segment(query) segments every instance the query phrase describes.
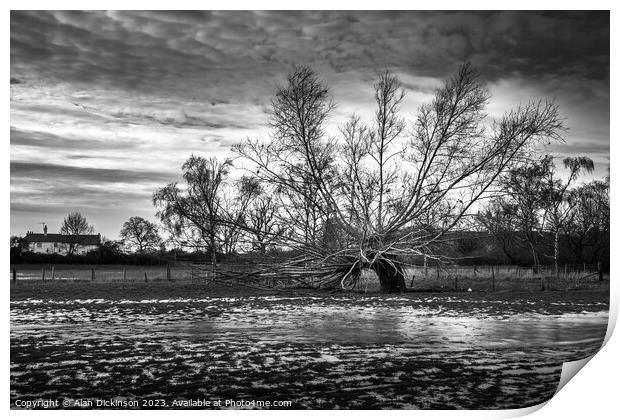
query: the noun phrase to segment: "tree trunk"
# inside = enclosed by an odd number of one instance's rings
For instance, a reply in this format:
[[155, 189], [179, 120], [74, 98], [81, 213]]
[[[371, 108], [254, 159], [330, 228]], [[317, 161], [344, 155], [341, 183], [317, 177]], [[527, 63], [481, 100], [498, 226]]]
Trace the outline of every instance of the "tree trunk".
[[555, 275], [557, 281], [559, 277], [559, 269], [558, 265], [559, 255], [559, 229], [555, 231], [554, 238], [554, 263]]
[[533, 259], [533, 273], [536, 274], [538, 273], [539, 265], [538, 257], [533, 244], [531, 241], [530, 243], [529, 243]]
[[379, 279], [381, 293], [405, 293], [406, 287], [404, 273], [402, 267], [397, 263], [392, 261], [391, 263], [384, 259], [378, 259], [370, 268], [376, 273]]
[[517, 265], [516, 260], [513, 256], [508, 250], [508, 245], [504, 240], [502, 243], [502, 249], [504, 254], [508, 259], [510, 263], [510, 265]]
[[216, 275], [216, 265], [217, 259], [216, 246], [215, 235], [211, 234], [210, 237], [211, 265], [212, 279], [215, 279]]

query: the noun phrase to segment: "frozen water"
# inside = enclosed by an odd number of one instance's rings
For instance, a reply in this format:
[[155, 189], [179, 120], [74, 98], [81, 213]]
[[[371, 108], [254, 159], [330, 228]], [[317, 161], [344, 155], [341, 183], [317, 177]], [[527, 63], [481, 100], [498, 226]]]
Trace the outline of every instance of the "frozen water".
[[537, 301], [522, 298], [518, 303], [497, 298], [486, 299], [469, 293], [465, 297], [445, 296], [329, 297], [246, 297], [236, 298], [113, 300], [100, 299], [64, 300], [27, 300], [11, 302], [11, 398], [59, 397], [78, 393], [97, 397], [142, 396], [233, 398], [278, 395], [293, 400], [296, 407], [319, 408], [459, 408], [501, 408], [531, 405], [550, 397], [556, 389], [562, 362], [585, 357], [598, 349], [605, 335], [608, 313], [601, 302], [578, 303], [559, 300], [542, 305]]

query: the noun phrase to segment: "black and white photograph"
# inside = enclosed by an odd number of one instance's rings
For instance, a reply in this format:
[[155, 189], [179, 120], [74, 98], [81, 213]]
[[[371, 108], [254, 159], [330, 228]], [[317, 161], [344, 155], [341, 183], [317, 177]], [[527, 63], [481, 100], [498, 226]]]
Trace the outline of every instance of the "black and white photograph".
[[10, 410], [523, 410], [548, 402], [559, 389], [564, 365], [594, 356], [603, 346], [610, 319], [610, 10], [602, 10], [10, 10], [10, 262], [7, 291], [10, 295]]

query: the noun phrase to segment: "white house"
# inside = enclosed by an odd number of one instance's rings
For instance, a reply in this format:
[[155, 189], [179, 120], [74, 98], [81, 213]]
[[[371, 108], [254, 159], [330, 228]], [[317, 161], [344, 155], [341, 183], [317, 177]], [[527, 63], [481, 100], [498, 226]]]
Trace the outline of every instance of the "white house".
[[72, 248], [74, 255], [81, 255], [98, 248], [101, 242], [101, 238], [100, 234], [94, 235], [77, 235], [47, 234], [47, 226], [44, 226], [44, 233], [39, 233], [27, 232], [24, 239], [28, 244], [28, 250], [36, 253], [51, 254], [56, 254], [67, 255]]

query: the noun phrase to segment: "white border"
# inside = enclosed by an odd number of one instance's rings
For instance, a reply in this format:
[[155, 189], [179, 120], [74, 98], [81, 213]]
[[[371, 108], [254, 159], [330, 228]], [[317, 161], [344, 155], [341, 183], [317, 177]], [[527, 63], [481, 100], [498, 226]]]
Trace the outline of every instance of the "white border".
[[[611, 264], [611, 310], [607, 344], [551, 401], [541, 407], [512, 410], [466, 411], [385, 411], [380, 415], [390, 418], [431, 418], [435, 419], [458, 418], [469, 419], [510, 418], [534, 412], [530, 418], [536, 419], [557, 418], [567, 419], [600, 418], [610, 418], [618, 412], [618, 386], [619, 362], [617, 356], [620, 346], [617, 337], [608, 338], [617, 319], [618, 304], [617, 265]], [[419, 10], [462, 9], [492, 10], [501, 5], [503, 9], [514, 10], [591, 10], [596, 9], [611, 10], [611, 69], [617, 69], [617, 32], [614, 6], [617, 2], [591, 0], [587, 2], [566, 1], [558, 2], [528, 0], [503, 2], [479, 1], [468, 2], [454, 1], [413, 2], [409, 1], [354, 2], [350, 1], [317, 0], [303, 4], [283, 1], [268, 1], [254, 2], [230, 0], [224, 2], [182, 1], [155, 4], [151, 1], [121, 1], [117, 0], [82, 2], [74, 1], [12, 1], [7, 5], [13, 9], [205, 9], [249, 10], [256, 9], [300, 9], [323, 10], [352, 9], [415, 9]], [[9, 383], [9, 342], [2, 350], [4, 377], [2, 389], [6, 404], [3, 408], [12, 417], [81, 418], [85, 415], [96, 418], [113, 415], [136, 417], [136, 412], [91, 411], [87, 413], [72, 411], [53, 412], [49, 411], [26, 412], [8, 409]], [[249, 413], [253, 418], [275, 419], [304, 418], [326, 415], [354, 419], [367, 418], [376, 414], [366, 411], [351, 411], [323, 413], [319, 411], [302, 412], [266, 411]], [[247, 414], [240, 412], [177, 412], [171, 413], [163, 412], [139, 412], [138, 416], [146, 415], [164, 419], [171, 414], [175, 416], [236, 418]], [[5, 240], [1, 256], [6, 273], [9, 265], [9, 237], [10, 199], [7, 199], [2, 209], [3, 222], [0, 233]], [[4, 197], [9, 198], [10, 176], [10, 143], [8, 137], [3, 143], [2, 185]], [[613, 76], [611, 82], [611, 138], [617, 133], [617, 82]], [[3, 45], [5, 59], [9, 57], [10, 45], [10, 16], [8, 8], [3, 16], [2, 22], [6, 30]], [[5, 298], [2, 303], [6, 317], [2, 325], [4, 337], [9, 337], [9, 283], [5, 280]], [[5, 84], [4, 118], [10, 116], [9, 107], [10, 87], [7, 81], [10, 76], [9, 66], [6, 62], [3, 68]], [[611, 230], [611, 255], [618, 255], [618, 227], [612, 223]], [[613, 220], [616, 220], [617, 200], [614, 184], [611, 189]], [[611, 176], [615, 181], [620, 175], [612, 163]], [[615, 145], [611, 142], [611, 157], [615, 156]], [[8, 124], [4, 126], [5, 135], [9, 133]]]

